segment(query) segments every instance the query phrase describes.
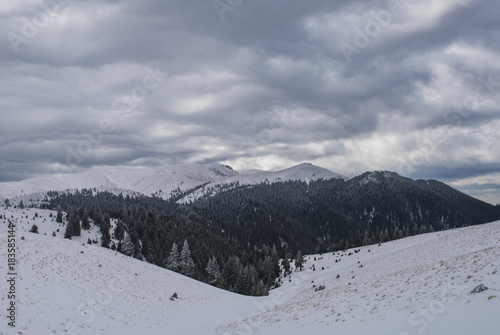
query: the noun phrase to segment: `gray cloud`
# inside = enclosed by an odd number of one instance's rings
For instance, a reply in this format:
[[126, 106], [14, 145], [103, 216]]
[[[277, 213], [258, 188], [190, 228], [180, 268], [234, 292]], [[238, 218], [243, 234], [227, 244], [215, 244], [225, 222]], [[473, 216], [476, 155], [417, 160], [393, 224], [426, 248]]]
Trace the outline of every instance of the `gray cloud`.
[[[392, 170], [417, 178], [434, 178], [444, 180], [491, 202], [500, 202], [500, 192], [490, 177], [500, 170], [497, 146], [499, 142], [500, 60], [499, 6], [493, 1], [423, 1], [401, 0], [397, 11], [392, 11], [388, 20], [381, 11], [392, 7], [393, 1], [317, 1], [294, 3], [287, 1], [243, 1], [222, 14], [222, 22], [212, 1], [46, 1], [10, 2], [0, 6], [0, 29], [5, 32], [0, 47], [0, 158], [0, 181], [18, 180], [39, 175], [77, 171], [96, 165], [156, 165], [170, 163], [200, 163], [223, 162], [240, 169], [255, 168], [277, 169], [307, 160], [348, 176], [374, 169]], [[342, 46], [357, 48], [346, 58]], [[463, 186], [467, 178], [475, 178], [474, 187]]]

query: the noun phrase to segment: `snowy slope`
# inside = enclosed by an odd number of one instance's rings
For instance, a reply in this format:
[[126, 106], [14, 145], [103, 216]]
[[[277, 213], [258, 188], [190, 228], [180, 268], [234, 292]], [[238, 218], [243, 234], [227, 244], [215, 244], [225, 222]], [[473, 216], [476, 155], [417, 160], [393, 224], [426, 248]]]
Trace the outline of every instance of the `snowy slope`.
[[[72, 241], [49, 235], [57, 224], [48, 219], [49, 211], [5, 208], [1, 207], [0, 215], [19, 222], [17, 234], [19, 279], [17, 288], [19, 309], [18, 326], [15, 331], [7, 330], [5, 312], [0, 312], [0, 334], [278, 334], [331, 334], [344, 332], [348, 334], [498, 334], [500, 330], [500, 272], [500, 222], [417, 236], [373, 246], [361, 247], [357, 253], [352, 249], [345, 252], [308, 256], [304, 271], [295, 272], [267, 297], [247, 297], [223, 291], [174, 273], [94, 245], [82, 244], [85, 237]], [[0, 273], [6, 276], [6, 219], [0, 219]], [[0, 283], [0, 311], [7, 310], [6, 283], [3, 279]], [[481, 282], [490, 290], [471, 296], [470, 291]], [[41, 234], [25, 232], [36, 220]], [[325, 290], [315, 291], [313, 286], [325, 285]], [[180, 299], [168, 300], [175, 291]]]
[[60, 190], [90, 188], [96, 187], [100, 190], [106, 190], [116, 192], [136, 192], [149, 196], [153, 194], [165, 198], [169, 198], [172, 191], [184, 191], [207, 185], [195, 194], [191, 195], [189, 199], [202, 195], [210, 188], [219, 187], [223, 185], [237, 182], [241, 184], [254, 184], [266, 181], [273, 182], [277, 181], [296, 180], [311, 181], [309, 180], [337, 178], [342, 176], [325, 169], [307, 163], [277, 172], [265, 172], [257, 170], [241, 174], [229, 167], [221, 164], [203, 165], [189, 164], [173, 165], [151, 168], [93, 168], [84, 172], [74, 174], [30, 179], [18, 182], [12, 182], [0, 183], [0, 199], [15, 198], [23, 195], [27, 198], [43, 198], [43, 192], [51, 190]]
[[[18, 228], [17, 234], [18, 252], [18, 293], [17, 302], [19, 306], [18, 327], [8, 332], [6, 313], [0, 312], [0, 334], [158, 334], [167, 332], [174, 334], [205, 334], [219, 324], [236, 320], [239, 315], [245, 315], [257, 309], [252, 303], [256, 298], [244, 297], [221, 290], [172, 272], [100, 247], [83, 243], [82, 238], [70, 240], [26, 232], [32, 223], [23, 222]], [[6, 261], [6, 225], [2, 218], [0, 227], [1, 257]], [[8, 303], [6, 282], [2, 280], [0, 286], [0, 309], [5, 312]], [[21, 211], [10, 209], [0, 214], [19, 222], [26, 217]], [[54, 224], [49, 220], [38, 223], [40, 231], [53, 231]], [[0, 264], [0, 273], [7, 275], [6, 262]], [[46, 216], [49, 211], [35, 210], [41, 216]], [[178, 299], [168, 300], [174, 293], [178, 293]], [[28, 216], [30, 222], [35, 211], [31, 209]]]
[[184, 190], [193, 188], [202, 184], [219, 180], [237, 173], [224, 165], [189, 165], [174, 165], [152, 168], [93, 168], [84, 172], [74, 174], [30, 179], [18, 182], [0, 183], [0, 198], [12, 198], [24, 194], [43, 192], [50, 190], [58, 190], [90, 188], [96, 187], [102, 190], [126, 190], [141, 193], [148, 196], [161, 190], [164, 196], [169, 196], [171, 191], [179, 187]]

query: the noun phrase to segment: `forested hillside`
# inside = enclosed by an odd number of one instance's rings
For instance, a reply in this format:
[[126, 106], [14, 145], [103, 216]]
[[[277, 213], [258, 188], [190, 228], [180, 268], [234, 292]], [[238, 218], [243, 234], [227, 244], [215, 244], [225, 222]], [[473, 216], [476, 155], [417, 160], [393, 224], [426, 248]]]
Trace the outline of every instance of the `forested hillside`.
[[[103, 247], [114, 248], [123, 253], [165, 267], [225, 289], [249, 295], [266, 295], [268, 289], [276, 286], [280, 271], [280, 259], [286, 259], [282, 264], [287, 272], [290, 260], [300, 252], [306, 254], [339, 250], [401, 238], [407, 236], [500, 220], [500, 207], [490, 205], [468, 196], [440, 182], [432, 180], [412, 180], [391, 172], [369, 172], [349, 180], [337, 179], [311, 181], [292, 181], [239, 186], [183, 205], [156, 197], [120, 195], [92, 190], [76, 190], [69, 192], [48, 192], [43, 207], [67, 212], [67, 238], [79, 233], [79, 229], [88, 228], [87, 217], [101, 229]], [[117, 219], [117, 224], [112, 227], [110, 219]]]

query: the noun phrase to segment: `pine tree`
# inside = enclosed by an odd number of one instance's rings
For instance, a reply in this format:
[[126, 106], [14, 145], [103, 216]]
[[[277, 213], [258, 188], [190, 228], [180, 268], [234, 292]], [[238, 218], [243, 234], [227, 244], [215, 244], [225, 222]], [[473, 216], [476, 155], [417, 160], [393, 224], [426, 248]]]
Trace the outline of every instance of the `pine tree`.
[[239, 293], [246, 295], [251, 295], [255, 289], [256, 273], [255, 269], [252, 267], [244, 267], [241, 272], [241, 277], [239, 283]]
[[209, 260], [206, 269], [206, 270], [208, 274], [208, 280], [209, 284], [216, 286], [220, 286], [221, 282], [221, 274], [219, 265], [216, 258], [214, 257], [210, 259]]
[[72, 237], [72, 229], [70, 224], [68, 223], [66, 226], [65, 235], [64, 233], [64, 238], [71, 239]]
[[107, 248], [109, 248], [109, 246], [111, 242], [111, 238], [109, 230], [110, 229], [110, 225], [107, 223], [103, 223], [100, 230], [102, 235], [101, 238], [101, 246]]
[[225, 284], [227, 289], [234, 291], [238, 285], [238, 281], [240, 276], [241, 266], [240, 261], [238, 256], [231, 256], [226, 263], [223, 272], [223, 276]]
[[124, 233], [125, 231], [123, 223], [119, 220], [116, 226], [114, 231], [114, 235], [116, 239], [121, 240], [124, 238]]
[[280, 264], [280, 257], [277, 251], [275, 246], [273, 246], [273, 248], [271, 252], [271, 257], [273, 265], [273, 274], [272, 272], [273, 279], [279, 276], [280, 274], [281, 269]]
[[36, 224], [33, 224], [33, 225], [29, 231], [29, 232], [33, 233], [37, 233], [38, 235], [38, 228]]
[[81, 228], [85, 230], [90, 230], [91, 228], [89, 217], [89, 215], [86, 209], [83, 211], [82, 218]]
[[166, 266], [167, 269], [178, 272], [180, 269], [180, 258], [177, 244], [174, 242], [172, 245], [170, 253], [167, 259]]
[[295, 266], [300, 272], [303, 268], [304, 259], [301, 251], [299, 250], [296, 257], [295, 262]]
[[126, 255], [131, 256], [134, 254], [134, 245], [129, 234], [126, 234], [123, 240], [123, 243], [122, 243], [120, 252]]
[[63, 223], [63, 216], [60, 206], [57, 211], [56, 220], [56, 222], [61, 223]]
[[270, 285], [273, 283], [276, 276], [274, 272], [274, 266], [272, 258], [268, 255], [264, 260], [262, 266], [262, 276], [264, 280], [265, 284]]
[[69, 215], [68, 216], [68, 224], [71, 228], [71, 232], [72, 236], [80, 236], [81, 234], [81, 228], [80, 221], [78, 215], [76, 211], [70, 211]]
[[253, 295], [258, 296], [263, 296], [268, 295], [268, 290], [262, 280], [259, 280], [256, 285], [253, 292]]
[[191, 253], [187, 240], [185, 240], [181, 251], [180, 258], [180, 272], [185, 275], [188, 276], [193, 276], [195, 272], [195, 267], [194, 262], [191, 256]]
[[282, 261], [282, 265], [284, 272], [284, 276], [287, 276], [290, 272], [290, 259], [289, 261], [290, 255], [287, 253], [286, 252], [285, 257]]

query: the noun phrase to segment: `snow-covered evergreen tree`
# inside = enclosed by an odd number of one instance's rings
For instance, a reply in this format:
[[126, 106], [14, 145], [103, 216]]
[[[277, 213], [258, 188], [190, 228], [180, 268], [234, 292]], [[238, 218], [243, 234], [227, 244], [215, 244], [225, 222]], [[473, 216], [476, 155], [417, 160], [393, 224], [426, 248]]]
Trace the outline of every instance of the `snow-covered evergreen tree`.
[[210, 259], [209, 260], [206, 269], [207, 272], [209, 277], [208, 278], [209, 283], [216, 286], [220, 286], [221, 282], [221, 273], [219, 265], [216, 258], [214, 257]]
[[129, 234], [126, 234], [123, 240], [123, 242], [121, 246], [121, 252], [126, 255], [131, 256], [134, 254], [134, 245]]
[[191, 253], [187, 240], [184, 240], [183, 248], [182, 248], [180, 256], [180, 272], [185, 275], [188, 276], [193, 276], [195, 272], [195, 267], [194, 262], [191, 256]]
[[166, 268], [171, 270], [174, 271], [179, 271], [180, 269], [180, 258], [177, 244], [174, 242], [172, 245], [170, 253], [167, 259], [166, 266]]

